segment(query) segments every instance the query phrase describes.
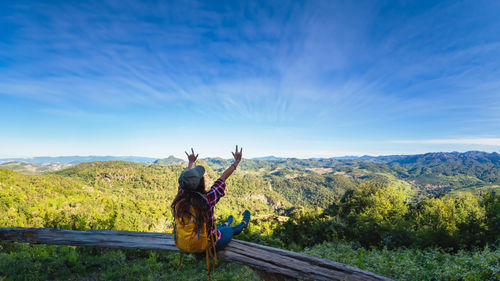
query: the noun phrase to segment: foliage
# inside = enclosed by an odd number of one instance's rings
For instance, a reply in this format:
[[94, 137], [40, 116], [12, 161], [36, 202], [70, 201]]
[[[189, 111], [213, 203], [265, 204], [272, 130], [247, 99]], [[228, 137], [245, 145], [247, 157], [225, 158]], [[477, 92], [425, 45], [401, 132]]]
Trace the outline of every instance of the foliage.
[[[7, 215], [0, 217], [0, 226], [47, 227], [82, 230], [93, 229], [106, 229], [144, 231], [169, 231], [171, 216], [169, 206], [177, 192], [177, 178], [185, 167], [178, 165], [148, 165], [119, 161], [107, 161], [80, 164], [57, 172], [34, 176], [20, 174], [6, 169], [0, 169], [0, 212]], [[289, 207], [290, 205], [282, 196], [269, 189], [269, 185], [261, 179], [250, 176], [234, 176], [228, 182], [228, 191], [226, 197], [218, 204], [217, 213], [222, 219], [231, 214], [240, 214], [246, 209], [254, 210], [254, 215], [272, 213], [277, 207]], [[207, 179], [214, 181], [218, 174], [207, 167]]]
[[[496, 172], [499, 164], [495, 154], [472, 154], [465, 157], [461, 154], [434, 154], [411, 157], [391, 157], [363, 160], [341, 159], [293, 159], [270, 161], [245, 159], [227, 183], [226, 195], [215, 208], [219, 224], [232, 214], [239, 221], [244, 209], [252, 211], [252, 222], [238, 238], [271, 246], [299, 251], [311, 247], [305, 251], [403, 280], [415, 276], [422, 280], [478, 280], [498, 277], [498, 261], [492, 262], [491, 257], [497, 255], [500, 229], [500, 196], [486, 185], [499, 181]], [[171, 217], [169, 205], [177, 191], [177, 178], [186, 166], [178, 164], [143, 164], [119, 161], [85, 163], [36, 176], [23, 174], [0, 168], [0, 226], [49, 227], [81, 230], [102, 229], [169, 232]], [[79, 279], [156, 279], [181, 280], [189, 275], [176, 275], [172, 270], [177, 264], [176, 254], [151, 251], [124, 251], [87, 248], [3, 243], [0, 255], [0, 281], [3, 275], [12, 280]], [[217, 280], [256, 279], [256, 275], [247, 268], [223, 263]], [[212, 158], [198, 163], [206, 168], [206, 183], [213, 182], [229, 163], [223, 159]], [[204, 264], [189, 256], [185, 273], [203, 279]], [[178, 159], [168, 158], [162, 163], [175, 163]], [[444, 265], [439, 269], [430, 262]], [[377, 248], [353, 247], [352, 245]], [[450, 191], [447, 196], [439, 196]]]
[[300, 208], [293, 211], [289, 214], [290, 219], [277, 227], [273, 233], [274, 237], [287, 242], [288, 248], [296, 250], [326, 241], [337, 241], [341, 239], [355, 241], [361, 245], [394, 248], [404, 246], [422, 248], [436, 246], [452, 250], [489, 245], [497, 245], [499, 238], [499, 196], [489, 192], [480, 197], [467, 193], [462, 194], [455, 198], [428, 198], [413, 206], [408, 201], [408, 191], [381, 183], [373, 182], [363, 182], [354, 189], [347, 192], [340, 201], [331, 205], [323, 211]]
[[334, 201], [340, 198], [346, 190], [352, 189], [356, 186], [356, 182], [352, 178], [340, 176], [325, 176], [317, 174], [312, 174], [310, 175], [291, 178], [272, 176], [270, 178], [271, 185], [276, 192], [283, 195], [293, 206], [316, 207], [320, 207], [325, 208]]
[[486, 233], [485, 214], [485, 208], [480, 205], [480, 198], [467, 194], [462, 194], [459, 198], [451, 199], [444, 199], [432, 198], [425, 200], [419, 204], [416, 214], [416, 226], [417, 235], [422, 246], [438, 245], [445, 248], [452, 248], [458, 245], [472, 247], [470, 246], [483, 245], [488, 238]]
[[402, 249], [389, 250], [386, 248], [380, 249], [374, 248], [368, 249], [356, 246], [356, 244], [342, 242], [336, 243], [326, 242], [304, 250], [304, 253], [346, 264], [391, 278], [395, 280], [479, 280], [484, 281], [500, 279], [500, 263], [498, 258], [500, 255], [500, 251], [487, 248], [468, 251], [461, 250], [456, 253], [448, 253], [444, 252], [438, 248], [416, 249]]
[[380, 245], [393, 246], [393, 244], [399, 245], [404, 243], [406, 236], [402, 231], [407, 228], [406, 222], [408, 217], [409, 208], [408, 203], [408, 191], [378, 182], [363, 182], [357, 188], [346, 193], [340, 201], [337, 213], [338, 217], [344, 221], [347, 226], [345, 230], [346, 236], [365, 245]]
[[317, 209], [309, 211], [303, 208], [299, 208], [292, 211], [288, 220], [280, 225], [274, 230], [273, 237], [287, 242], [287, 248], [294, 250], [299, 250], [305, 247], [313, 246], [320, 241], [332, 241], [337, 239], [340, 231], [344, 230], [344, 227], [337, 228], [338, 223], [323, 215], [321, 209]]

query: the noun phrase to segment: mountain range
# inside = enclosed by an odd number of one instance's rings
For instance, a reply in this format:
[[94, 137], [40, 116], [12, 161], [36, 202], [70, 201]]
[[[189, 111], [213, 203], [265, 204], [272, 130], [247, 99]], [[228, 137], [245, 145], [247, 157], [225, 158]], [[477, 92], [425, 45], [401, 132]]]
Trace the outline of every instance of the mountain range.
[[[494, 152], [490, 153], [481, 151], [469, 151], [467, 152], [432, 152], [423, 154], [407, 155], [395, 155], [373, 156], [366, 155], [360, 156], [352, 156], [350, 155], [326, 158], [304, 158], [306, 159], [285, 157], [269, 156], [250, 158], [249, 160], [275, 161], [298, 160], [324, 160], [328, 159], [347, 160], [367, 160], [385, 163], [401, 163], [420, 162], [438, 158], [442, 160], [463, 159], [470, 158], [481, 159], [479, 158], [498, 160], [500, 154]], [[175, 157], [171, 155], [166, 158], [159, 158], [136, 156], [57, 156], [53, 157], [49, 156], [8, 158], [0, 158], [0, 165], [9, 162], [21, 162], [38, 164], [49, 163], [75, 164], [98, 161], [124, 161], [140, 163], [174, 164], [186, 163], [186, 160]], [[212, 159], [231, 160], [218, 157], [214, 158], [202, 158], [205, 159]]]
[[[474, 188], [480, 186], [500, 184], [500, 154], [494, 152], [471, 151], [463, 153], [455, 152], [440, 152], [412, 155], [369, 156], [310, 159], [284, 158], [271, 156], [252, 159], [244, 159], [237, 169], [263, 178], [275, 176], [287, 179], [317, 174], [328, 176], [336, 176], [343, 175], [362, 180], [367, 179], [382, 180], [388, 182], [404, 182], [423, 190], [440, 191], [444, 189], [449, 191], [459, 188]], [[65, 168], [82, 163], [91, 162], [121, 161], [149, 165], [165, 165], [186, 164], [185, 160], [171, 156], [161, 159], [131, 156], [64, 156], [60, 157], [45, 157], [0, 159], [0, 168], [5, 168], [26, 174], [38, 174]], [[199, 164], [206, 165], [217, 172], [221, 172], [231, 164], [233, 160], [216, 157], [200, 159]]]

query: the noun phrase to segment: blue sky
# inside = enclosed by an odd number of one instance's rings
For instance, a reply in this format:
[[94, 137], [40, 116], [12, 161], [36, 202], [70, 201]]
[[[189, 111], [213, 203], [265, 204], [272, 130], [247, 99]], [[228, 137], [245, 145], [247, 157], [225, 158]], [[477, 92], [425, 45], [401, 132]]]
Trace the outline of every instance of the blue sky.
[[123, 1], [1, 1], [0, 11], [0, 157], [50, 155], [136, 155], [158, 157], [183, 156], [184, 150], [194, 147], [202, 157], [214, 156], [231, 157], [230, 151], [236, 143], [244, 148], [244, 156], [326, 157], [344, 155], [414, 154], [433, 151], [500, 150], [500, 34], [500, 1]]

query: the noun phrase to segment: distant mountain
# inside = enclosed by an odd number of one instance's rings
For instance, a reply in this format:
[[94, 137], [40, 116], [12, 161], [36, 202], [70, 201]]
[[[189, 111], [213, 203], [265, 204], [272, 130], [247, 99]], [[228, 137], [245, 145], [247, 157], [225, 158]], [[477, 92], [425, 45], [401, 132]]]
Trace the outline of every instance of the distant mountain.
[[423, 154], [413, 155], [387, 156], [376, 157], [377, 160], [382, 160], [388, 163], [410, 164], [414, 164], [431, 165], [441, 163], [453, 163], [457, 166], [459, 164], [469, 166], [472, 164], [488, 163], [493, 164], [500, 164], [500, 154], [495, 152], [491, 153], [479, 151], [469, 151], [464, 153], [456, 152], [436, 152]]
[[[500, 154], [495, 152], [490, 153], [479, 151], [470, 151], [465, 153], [453, 152], [440, 152], [406, 156], [402, 157], [385, 162], [393, 167], [397, 166], [405, 168], [408, 176], [424, 181], [431, 175], [452, 176], [456, 176], [462, 175], [461, 181], [468, 180], [477, 179], [486, 183], [500, 183]], [[464, 175], [468, 178], [463, 178]]]
[[405, 159], [405, 158], [414, 156], [416, 155], [394, 155], [374, 156], [370, 156], [367, 155], [359, 157], [358, 160], [367, 160], [376, 162], [387, 163], [403, 159]]
[[131, 162], [144, 163], [150, 163], [155, 162], [156, 158], [145, 157], [133, 156], [60, 156], [56, 157], [42, 157], [20, 158], [8, 158], [0, 159], [0, 163], [13, 162], [21, 162], [38, 164], [49, 163], [54, 163], [73, 164], [71, 165], [82, 163], [98, 161], [111, 161], [118, 160]]
[[[345, 156], [333, 157], [329, 159], [346, 160], [367, 160], [377, 162], [386, 163], [390, 164], [391, 163], [407, 164], [411, 163], [430, 164], [430, 162], [443, 162], [460, 159], [474, 159], [478, 160], [482, 159], [485, 161], [498, 161], [499, 154], [495, 152], [490, 153], [481, 151], [470, 151], [466, 152], [434, 152], [422, 154], [408, 155], [394, 155], [372, 156], [367, 155], [361, 156]], [[321, 158], [312, 158], [310, 159], [321, 160]]]
[[376, 158], [376, 156], [370, 156], [366, 155], [360, 156], [353, 156], [347, 155], [345, 156], [341, 156], [333, 157], [330, 159], [335, 159], [344, 160], [342, 159], [351, 160], [370, 160]]
[[377, 156], [372, 156], [366, 155], [360, 156], [348, 155], [345, 156], [339, 156], [327, 158], [322, 157], [302, 158], [297, 158], [293, 157], [291, 158], [271, 156], [268, 156], [252, 158], [250, 160], [276, 161], [297, 160], [320, 160], [318, 161], [330, 159], [341, 160], [370, 160], [383, 162], [387, 162], [404, 157], [409, 155], [399, 155]]
[[175, 164], [186, 164], [186, 161], [182, 159], [177, 158], [172, 155], [169, 156], [169, 157], [161, 159], [157, 159], [157, 160], [153, 162], [156, 164], [168, 165]]
[[[360, 156], [346, 156], [329, 158], [303, 159], [268, 156], [249, 159], [245, 159], [241, 162], [238, 170], [261, 176], [278, 175], [292, 177], [313, 173], [328, 174], [343, 174], [362, 179], [376, 177], [385, 174], [407, 182], [414, 186], [430, 188], [446, 187], [462, 187], [500, 183], [500, 154], [476, 151], [462, 152], [437, 152], [414, 155]], [[66, 165], [73, 165], [88, 162], [117, 160], [140, 163], [154, 163], [166, 165], [179, 164], [186, 164], [185, 160], [172, 156], [162, 159], [144, 157], [126, 156], [64, 156], [60, 157], [45, 157], [0, 159], [0, 165], [6, 168], [28, 174], [44, 172], [62, 168]], [[234, 160], [218, 158], [204, 158], [203, 161], [215, 171], [220, 172], [227, 168]]]
[[251, 160], [259, 160], [272, 161], [276, 161], [287, 160], [288, 158], [281, 157], [269, 156], [263, 156], [265, 157], [261, 157], [251, 158]]

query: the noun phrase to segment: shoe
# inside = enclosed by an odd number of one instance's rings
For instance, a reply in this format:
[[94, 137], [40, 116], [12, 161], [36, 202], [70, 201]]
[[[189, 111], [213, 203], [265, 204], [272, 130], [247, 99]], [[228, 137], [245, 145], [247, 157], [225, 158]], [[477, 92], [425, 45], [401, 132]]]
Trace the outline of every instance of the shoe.
[[248, 227], [248, 224], [250, 220], [250, 212], [247, 210], [245, 210], [243, 214], [243, 218], [242, 222], [244, 223], [244, 228]]
[[228, 225], [226, 226], [231, 226], [231, 225], [233, 221], [233, 216], [231, 215], [229, 215], [225, 223], [224, 224]]

